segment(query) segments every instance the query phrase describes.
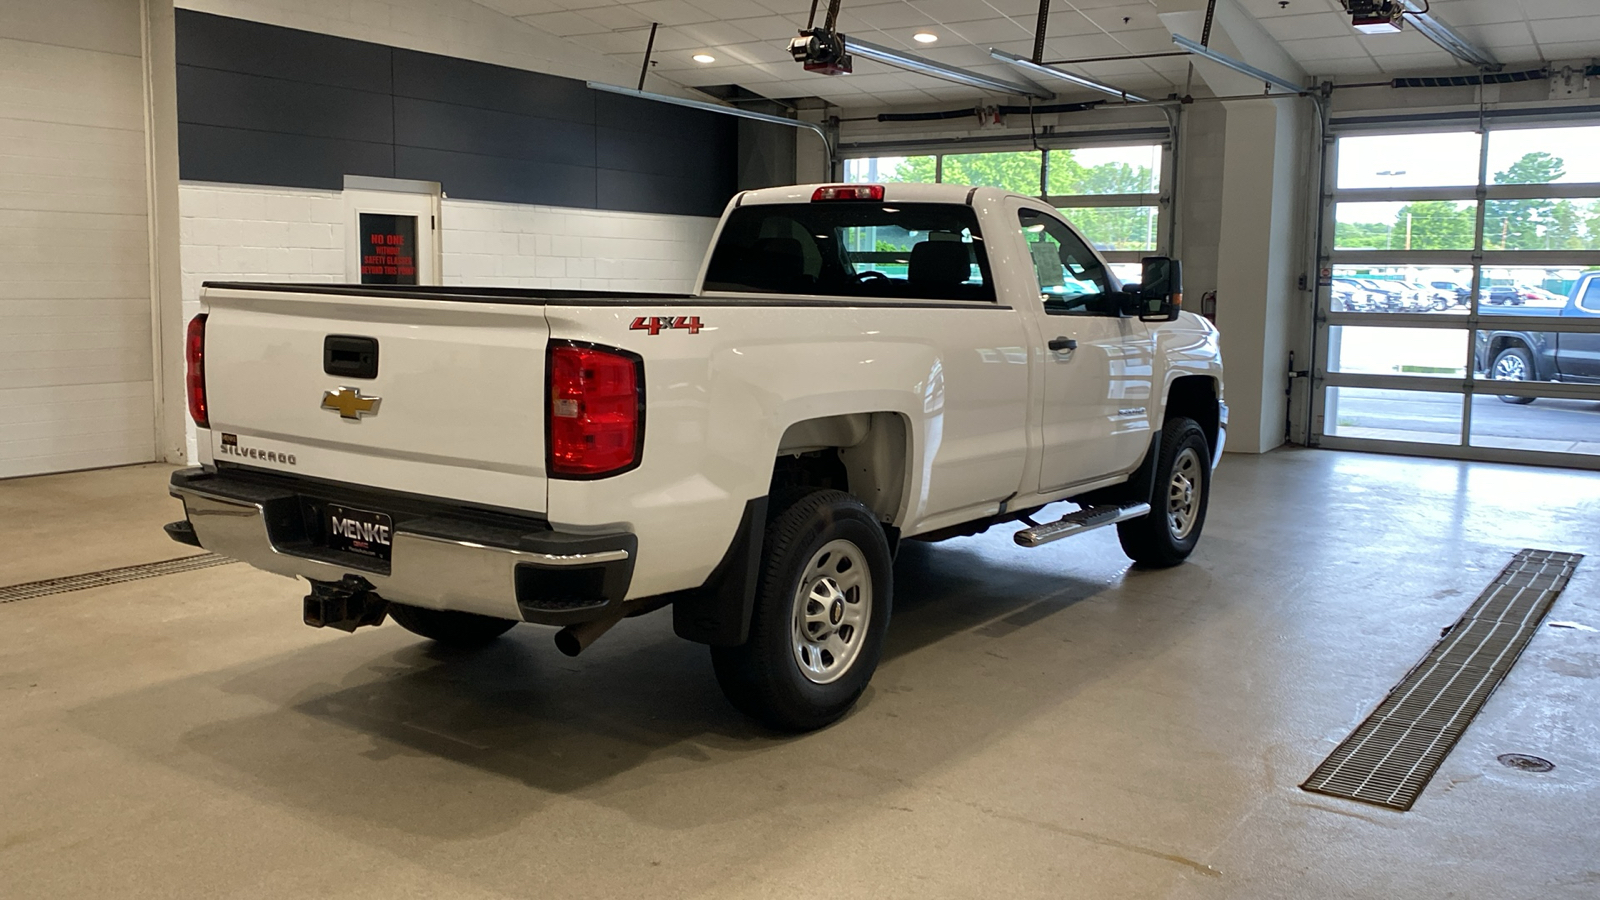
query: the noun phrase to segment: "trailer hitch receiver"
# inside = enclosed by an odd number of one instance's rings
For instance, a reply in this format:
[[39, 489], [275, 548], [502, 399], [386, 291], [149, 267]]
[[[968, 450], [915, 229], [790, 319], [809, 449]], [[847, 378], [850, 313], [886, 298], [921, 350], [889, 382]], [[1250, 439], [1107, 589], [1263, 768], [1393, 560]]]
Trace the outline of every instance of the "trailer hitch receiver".
[[388, 602], [375, 592], [370, 582], [357, 575], [346, 575], [338, 582], [311, 581], [312, 590], [304, 599], [304, 620], [307, 625], [315, 627], [331, 627], [350, 632], [367, 625], [376, 626], [382, 624], [387, 615]]

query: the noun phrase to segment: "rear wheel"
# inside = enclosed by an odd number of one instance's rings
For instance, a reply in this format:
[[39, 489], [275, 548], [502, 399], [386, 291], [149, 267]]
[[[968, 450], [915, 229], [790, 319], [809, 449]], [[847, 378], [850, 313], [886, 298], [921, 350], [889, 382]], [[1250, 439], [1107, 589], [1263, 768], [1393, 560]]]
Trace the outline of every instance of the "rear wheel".
[[489, 643], [516, 625], [516, 621], [457, 611], [441, 611], [391, 602], [388, 607], [388, 615], [408, 631], [450, 646], [473, 647]]
[[748, 640], [741, 646], [710, 648], [718, 684], [734, 707], [776, 729], [795, 732], [817, 729], [841, 718], [862, 694], [879, 661], [892, 604], [891, 559], [883, 528], [870, 511], [855, 498], [840, 491], [826, 490], [802, 495], [769, 519], [763, 548], [764, 568], [757, 591]]
[[[1489, 375], [1491, 379], [1499, 381], [1529, 381], [1532, 376], [1532, 360], [1530, 354], [1520, 347], [1507, 347], [1499, 352], [1491, 365]], [[1535, 398], [1515, 395], [1499, 395], [1502, 401], [1510, 404], [1521, 405], [1531, 404]]]
[[1209, 499], [1210, 457], [1207, 440], [1201, 427], [1190, 418], [1176, 417], [1166, 423], [1161, 438], [1151, 514], [1118, 524], [1118, 536], [1125, 553], [1137, 563], [1157, 567], [1170, 567], [1183, 562], [1194, 549], [1203, 527]]

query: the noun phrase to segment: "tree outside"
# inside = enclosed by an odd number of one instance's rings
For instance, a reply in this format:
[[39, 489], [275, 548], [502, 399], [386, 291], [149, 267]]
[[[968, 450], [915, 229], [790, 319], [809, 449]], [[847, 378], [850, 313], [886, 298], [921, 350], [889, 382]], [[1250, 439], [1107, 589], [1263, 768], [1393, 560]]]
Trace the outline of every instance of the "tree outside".
[[[1150, 167], [1112, 161], [1088, 167], [1078, 162], [1072, 150], [1050, 150], [1048, 195], [1057, 196], [1152, 193], [1156, 190], [1155, 174]], [[948, 154], [943, 157], [943, 182], [996, 187], [1030, 196], [1039, 197], [1042, 159], [1040, 150], [968, 154]], [[1077, 208], [1062, 211], [1100, 250], [1154, 250], [1156, 207], [1117, 207], [1113, 208]], [[880, 176], [884, 182], [935, 182], [934, 157], [913, 157], [904, 159], [893, 172]]]
[[[1527, 199], [1487, 201], [1484, 212], [1484, 250], [1600, 250], [1600, 201]], [[1335, 233], [1336, 249], [1415, 250], [1454, 250], [1472, 248], [1475, 211], [1473, 204], [1448, 201], [1418, 201], [1400, 207], [1393, 222], [1337, 222]], [[1551, 184], [1565, 176], [1565, 161], [1546, 152], [1530, 152], [1492, 178], [1494, 185]]]

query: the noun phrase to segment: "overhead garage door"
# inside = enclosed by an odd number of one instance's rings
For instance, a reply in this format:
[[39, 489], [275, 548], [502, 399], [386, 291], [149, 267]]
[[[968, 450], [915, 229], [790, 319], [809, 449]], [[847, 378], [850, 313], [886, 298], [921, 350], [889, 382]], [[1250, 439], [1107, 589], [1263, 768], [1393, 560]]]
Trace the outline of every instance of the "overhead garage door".
[[138, 0], [5, 0], [0, 11], [0, 99], [0, 477], [131, 463], [154, 458], [153, 385], [141, 31]]
[[1568, 307], [1569, 294], [1583, 295], [1600, 266], [1600, 126], [1571, 120], [1534, 125], [1505, 119], [1447, 129], [1387, 124], [1381, 129], [1346, 127], [1330, 147], [1325, 189], [1312, 442], [1327, 447], [1600, 468], [1600, 371], [1588, 357], [1600, 358], [1600, 298]]

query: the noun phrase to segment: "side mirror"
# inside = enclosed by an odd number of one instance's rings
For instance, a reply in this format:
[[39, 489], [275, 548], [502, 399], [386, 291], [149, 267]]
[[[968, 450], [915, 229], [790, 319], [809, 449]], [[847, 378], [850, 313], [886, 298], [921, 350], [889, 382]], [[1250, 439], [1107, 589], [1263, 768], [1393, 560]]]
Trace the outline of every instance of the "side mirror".
[[1161, 322], [1177, 320], [1181, 309], [1182, 296], [1181, 265], [1179, 261], [1163, 257], [1147, 257], [1142, 260], [1142, 271], [1140, 285], [1124, 288], [1130, 293], [1129, 314], [1136, 315], [1144, 322]]

